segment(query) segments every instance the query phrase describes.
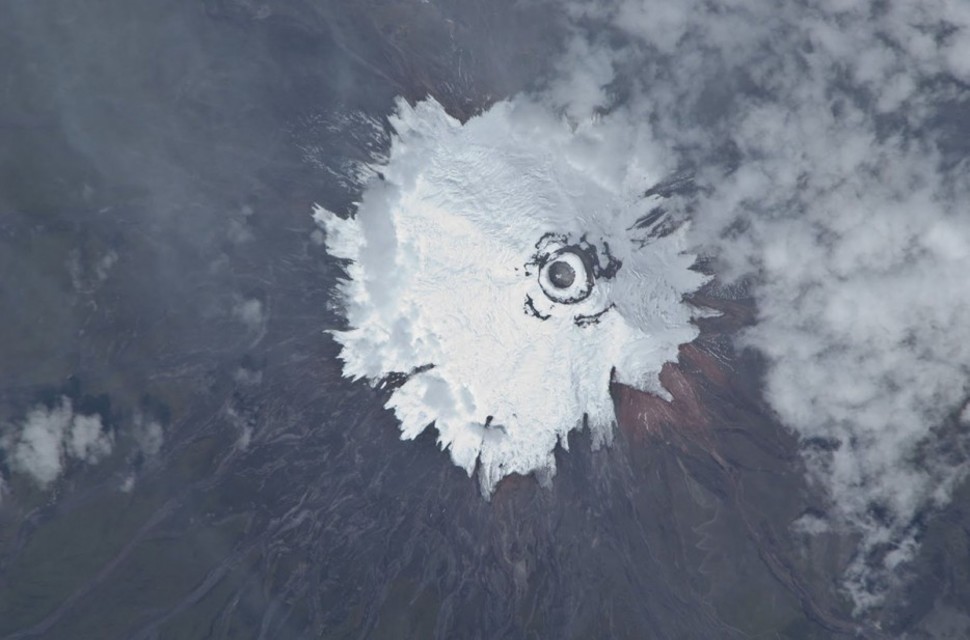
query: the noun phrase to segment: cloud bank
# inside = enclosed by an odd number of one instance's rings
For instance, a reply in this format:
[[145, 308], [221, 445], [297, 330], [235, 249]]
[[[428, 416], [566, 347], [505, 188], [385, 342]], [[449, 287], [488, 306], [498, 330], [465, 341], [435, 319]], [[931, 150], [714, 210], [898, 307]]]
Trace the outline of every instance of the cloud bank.
[[59, 404], [53, 407], [38, 406], [29, 412], [23, 422], [6, 435], [0, 443], [7, 453], [11, 470], [27, 475], [39, 486], [46, 489], [59, 478], [70, 459], [95, 465], [112, 453], [113, 439], [110, 433], [104, 430], [100, 416], [76, 414], [69, 399], [63, 397]]
[[[490, 325], [464, 313], [492, 294], [467, 287], [472, 274], [522, 260], [506, 247], [481, 242], [459, 215], [440, 228], [423, 220], [483, 202], [481, 228], [512, 226], [515, 238], [541, 234], [549, 210], [573, 233], [603, 208], [572, 188], [590, 181], [605, 192], [604, 202], [687, 170], [697, 190], [666, 204], [671, 217], [689, 221], [688, 248], [711, 258], [723, 282], [743, 282], [758, 304], [757, 322], [739, 339], [739, 347], [757, 350], [766, 360], [765, 396], [782, 424], [800, 434], [812, 479], [831, 496], [830, 512], [812, 530], [849, 529], [862, 537], [844, 586], [860, 612], [878, 604], [916, 548], [920, 515], [947, 502], [954, 486], [966, 477], [967, 402], [970, 386], [970, 173], [968, 169], [970, 98], [970, 5], [947, 0], [770, 2], [766, 0], [604, 0], [548, 4], [573, 27], [556, 72], [534, 95], [513, 97], [470, 123], [488, 142], [450, 152], [463, 130], [429, 105], [399, 114], [392, 170], [376, 179], [353, 223], [318, 212], [332, 254], [359, 261], [347, 267], [355, 285], [344, 285], [352, 331], [342, 335], [349, 374], [375, 379], [434, 365], [443, 345], [434, 329], [416, 333], [410, 318], [428, 316], [486, 336]], [[560, 350], [584, 361], [612, 347], [571, 329], [548, 342], [528, 334], [527, 342], [546, 354], [532, 362], [506, 358], [521, 345], [504, 345], [497, 350], [458, 351], [465, 370], [483, 371], [501, 393], [488, 403], [485, 390], [463, 395], [464, 376], [435, 366], [395, 393], [392, 404], [410, 438], [434, 418], [456, 462], [470, 470], [480, 455], [488, 488], [502, 473], [549, 468], [551, 445], [563, 434], [550, 426], [528, 462], [495, 467], [481, 413], [504, 398], [541, 407], [549, 423], [570, 426], [588, 405], [595, 433], [609, 414], [586, 383], [602, 386], [602, 368], [571, 368], [558, 361]], [[674, 333], [655, 350], [633, 350], [618, 371], [656, 392], [655, 371], [674, 354], [676, 342], [692, 339], [688, 313], [672, 303]], [[481, 159], [516, 136], [528, 141], [525, 160], [496, 167]], [[511, 186], [564, 162], [577, 174], [516, 192]], [[428, 247], [447, 235], [459, 246], [443, 260]], [[626, 292], [666, 318], [649, 288]], [[423, 207], [409, 227], [387, 211]], [[468, 442], [456, 437], [450, 423], [479, 425]], [[427, 292], [446, 282], [449, 299], [427, 305]], [[700, 282], [671, 285], [670, 302]], [[435, 259], [432, 282], [411, 281]], [[576, 388], [578, 401], [562, 400], [562, 388]], [[454, 407], [446, 420], [430, 407]], [[680, 243], [663, 255], [683, 257]]]
[[662, 173], [646, 142], [628, 139], [627, 131], [607, 121], [570, 126], [553, 111], [523, 100], [500, 103], [462, 126], [431, 99], [412, 108], [402, 101], [390, 123], [396, 132], [388, 159], [367, 185], [355, 217], [344, 219], [318, 207], [315, 217], [325, 230], [328, 253], [347, 260], [347, 278], [338, 286], [350, 328], [336, 332], [346, 376], [398, 384], [387, 403], [401, 423], [402, 438], [413, 438], [433, 424], [454, 462], [472, 475], [477, 466], [482, 492], [488, 495], [502, 477], [514, 473], [552, 477], [556, 444], [567, 446], [568, 431], [587, 424], [598, 444], [610, 439], [614, 417], [610, 380], [666, 395], [657, 378], [663, 363], [676, 359], [678, 345], [695, 338], [694, 313], [681, 299], [706, 281], [706, 277], [690, 269], [695, 257], [684, 252], [686, 227], [667, 226], [658, 197], [643, 195]]
[[967, 161], [970, 114], [970, 4], [938, 0], [887, 2], [716, 0], [675, 3], [644, 0], [569, 4], [575, 37], [545, 92], [545, 102], [579, 120], [597, 113], [626, 114], [631, 135], [652, 140], [672, 163], [694, 169], [699, 193], [690, 208], [692, 244], [715, 259], [724, 280], [746, 279], [756, 299], [760, 315], [739, 344], [761, 352], [769, 362], [764, 394], [782, 422], [802, 436], [812, 477], [831, 494], [833, 523], [861, 532], [863, 541], [845, 583], [859, 611], [877, 604], [899, 567], [916, 550], [916, 520], [924, 509], [945, 504], [954, 485], [965, 477], [966, 426], [956, 421], [970, 386], [970, 176]]

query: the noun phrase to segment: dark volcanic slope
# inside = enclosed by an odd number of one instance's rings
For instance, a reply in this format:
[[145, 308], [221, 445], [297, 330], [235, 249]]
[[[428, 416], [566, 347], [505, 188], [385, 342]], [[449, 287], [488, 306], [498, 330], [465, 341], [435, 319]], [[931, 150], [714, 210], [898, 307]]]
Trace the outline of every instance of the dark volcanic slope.
[[[856, 630], [831, 588], [852, 547], [834, 535], [803, 545], [788, 533], [789, 522], [811, 507], [791, 440], [760, 411], [756, 363], [739, 358], [724, 345], [750, 308], [743, 300], [664, 376], [679, 398], [672, 407], [616, 389], [623, 425], [612, 448], [592, 453], [583, 434], [559, 458], [559, 475], [548, 491], [529, 478], [507, 480], [490, 503], [435, 445], [433, 433], [402, 444], [381, 392], [340, 378], [335, 346], [321, 330], [338, 322], [327, 294], [339, 272], [312, 237], [311, 202], [347, 209], [356, 198], [347, 162], [379, 153], [387, 138], [380, 122], [395, 95], [434, 95], [461, 117], [538, 79], [559, 36], [545, 13], [519, 2], [286, 2], [262, 5], [248, 0], [47, 2], [8, 0], [0, 26], [0, 417], [9, 433], [32, 406], [69, 396], [80, 412], [99, 414], [115, 438], [114, 455], [96, 466], [71, 463], [50, 491], [41, 491], [2, 460], [7, 487], [0, 503], [0, 638], [637, 638], [848, 637]], [[897, 610], [895, 629], [922, 623], [942, 625], [967, 589], [966, 575], [952, 568]], [[933, 567], [966, 565], [967, 545], [938, 527], [926, 533]], [[137, 424], [148, 419], [163, 425], [164, 445], [157, 455], [139, 449]], [[968, 515], [955, 505], [950, 520], [968, 528]]]

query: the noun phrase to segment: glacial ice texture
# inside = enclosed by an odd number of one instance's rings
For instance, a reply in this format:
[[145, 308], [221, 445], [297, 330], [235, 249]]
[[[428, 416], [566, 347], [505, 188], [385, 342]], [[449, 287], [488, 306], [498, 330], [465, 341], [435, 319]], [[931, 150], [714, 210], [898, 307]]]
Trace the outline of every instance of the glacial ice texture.
[[684, 296], [702, 286], [707, 277], [691, 269], [696, 257], [685, 252], [685, 225], [678, 228], [655, 216], [659, 197], [644, 195], [656, 178], [650, 158], [628, 157], [623, 163], [602, 161], [605, 147], [616, 148], [615, 133], [596, 121], [572, 125], [535, 104], [500, 102], [462, 125], [431, 99], [412, 107], [401, 100], [390, 123], [395, 133], [386, 162], [373, 170], [355, 214], [347, 219], [317, 207], [313, 216], [325, 231], [328, 254], [346, 261], [347, 277], [339, 282], [337, 294], [349, 328], [332, 333], [340, 345], [345, 376], [378, 384], [394, 374], [407, 376], [386, 403], [399, 419], [402, 439], [411, 439], [433, 425], [452, 460], [471, 475], [477, 470], [483, 494], [489, 495], [503, 476], [534, 473], [544, 483], [554, 475], [556, 443], [566, 448], [568, 431], [588, 425], [596, 447], [610, 441], [615, 419], [610, 390], [611, 380], [667, 397], [657, 377], [663, 364], [677, 358], [678, 346], [694, 339], [699, 331], [691, 320], [701, 312], [684, 302]]

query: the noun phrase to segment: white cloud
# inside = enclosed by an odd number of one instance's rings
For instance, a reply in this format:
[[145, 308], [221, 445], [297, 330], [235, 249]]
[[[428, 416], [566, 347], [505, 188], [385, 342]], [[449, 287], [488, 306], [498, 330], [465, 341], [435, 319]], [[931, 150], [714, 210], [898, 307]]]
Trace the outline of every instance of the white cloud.
[[96, 464], [111, 453], [112, 447], [112, 442], [108, 435], [103, 429], [100, 417], [96, 415], [89, 416], [75, 415], [65, 443], [67, 456], [92, 464]]
[[42, 486], [47, 486], [59, 476], [63, 468], [64, 460], [63, 441], [73, 418], [73, 412], [69, 402], [65, 398], [60, 405], [52, 409], [38, 407], [30, 412], [20, 429], [20, 434], [4, 447], [12, 448], [10, 460], [12, 469], [30, 475]]
[[[596, 4], [574, 3], [573, 13], [611, 26], [630, 40], [611, 49], [604, 38], [589, 42], [598, 58], [611, 57], [617, 76], [628, 83], [629, 135], [653, 141], [678, 164], [697, 164], [700, 192], [693, 217], [692, 238], [703, 251], [716, 255], [725, 278], [752, 275], [760, 316], [741, 341], [768, 357], [765, 394], [782, 421], [806, 439], [824, 438], [834, 450], [805, 449], [815, 479], [831, 493], [833, 518], [863, 533], [862, 546], [845, 584], [860, 610], [877, 603], [881, 594], [870, 584], [883, 584], [916, 549], [912, 524], [921, 509], [942, 504], [967, 471], [956, 450], [941, 456], [935, 434], [966, 401], [970, 385], [970, 183], [967, 158], [956, 166], [943, 163], [934, 128], [946, 104], [970, 99], [965, 83], [970, 75], [970, 5], [942, 0], [895, 2], [820, 1], [782, 4], [765, 0], [699, 0], [675, 5], [658, 0], [620, 0]], [[583, 47], [567, 47], [563, 69], [571, 65]], [[883, 544], [893, 549], [883, 557], [881, 571], [873, 563]], [[555, 106], [569, 100], [557, 91], [547, 98]], [[589, 91], [578, 91], [577, 104], [588, 105]]]
[[164, 443], [164, 431], [161, 425], [156, 421], [145, 418], [139, 415], [135, 419], [133, 432], [135, 440], [139, 450], [147, 456], [153, 456], [159, 453]]
[[[131, 433], [137, 452], [146, 457], [151, 458], [158, 455], [164, 445], [165, 435], [163, 427], [160, 423], [141, 414], [135, 414], [132, 424]], [[119, 489], [124, 493], [130, 493], [135, 487], [138, 477], [133, 469], [123, 477]]]
[[[607, 190], [632, 189], [636, 179], [664, 177], [680, 167], [693, 167], [699, 190], [690, 204], [690, 242], [713, 257], [723, 280], [747, 279], [758, 304], [757, 323], [741, 336], [741, 343], [767, 357], [766, 397], [782, 422], [802, 436], [812, 478], [832, 496], [827, 527], [849, 527], [863, 536], [845, 585], [860, 611], [880, 601], [881, 589], [916, 550], [914, 523], [923, 509], [942, 505], [967, 472], [960, 438], [949, 437], [950, 451], [938, 440], [970, 395], [970, 174], [968, 160], [942, 156], [940, 132], [949, 105], [970, 103], [970, 4], [948, 0], [871, 1], [827, 0], [787, 3], [770, 0], [602, 0], [549, 4], [573, 18], [575, 29], [554, 76], [538, 95], [512, 99], [535, 135], [557, 140], [554, 114], [583, 135], [581, 142], [551, 151], [542, 162], [584, 158], [583, 172]], [[330, 252], [350, 258], [370, 255], [372, 262], [349, 267], [353, 279], [380, 273], [380, 261], [398, 255], [398, 272], [387, 273], [387, 289], [345, 287], [351, 309], [371, 306], [399, 319], [421, 311], [423, 297], [387, 297], [425, 256], [420, 242], [404, 251], [393, 242], [395, 219], [378, 215], [386, 226], [360, 229], [326, 218]], [[437, 349], [435, 332], [416, 335], [412, 325], [387, 320], [356, 341], [408, 345], [404, 349], [363, 348], [347, 362], [351, 373], [374, 377], [434, 361], [408, 357]], [[417, 192], [428, 178], [414, 166], [373, 191], [361, 214]], [[417, 129], [404, 147], [433, 159], [442, 116]], [[452, 386], [427, 384], [405, 423], [423, 426], [437, 414], [424, 410]], [[510, 211], [529, 222], [542, 206], [499, 190], [491, 194], [509, 198], [495, 215]], [[474, 171], [446, 176], [446, 193], [474, 189]], [[490, 131], [492, 148], [508, 138], [512, 129]], [[432, 161], [441, 176], [453, 158], [441, 156]], [[535, 384], [545, 384], [541, 373], [524, 371]], [[656, 361], [645, 358], [642, 370], [653, 371]], [[456, 207], [447, 197], [433, 206]]]
[[792, 523], [791, 528], [794, 532], [809, 535], [818, 535], [830, 532], [831, 528], [830, 524], [823, 518], [811, 513], [806, 513]]
[[593, 47], [582, 38], [575, 38], [570, 41], [569, 50], [563, 59], [564, 63], [558, 68], [558, 74], [547, 89], [545, 96], [575, 121], [582, 121], [591, 117], [598, 108], [604, 107], [610, 102], [606, 89], [614, 77], [613, 61], [608, 53], [601, 49]]
[[8, 452], [11, 470], [28, 475], [42, 488], [47, 488], [62, 474], [68, 460], [74, 459], [94, 464], [111, 454], [114, 439], [103, 427], [99, 416], [75, 414], [70, 400], [62, 398], [59, 404], [52, 408], [40, 406], [30, 411], [23, 422], [4, 437], [3, 446]]
[[228, 225], [227, 235], [230, 241], [235, 244], [244, 244], [252, 241], [254, 236], [248, 224], [245, 220], [231, 219]]
[[241, 451], [247, 449], [251, 443], [254, 435], [255, 420], [251, 414], [238, 412], [233, 406], [229, 405], [225, 407], [226, 416], [231, 424], [239, 430], [239, 436], [235, 443], [235, 448]]
[[101, 282], [105, 281], [108, 277], [110, 271], [117, 261], [119, 257], [115, 251], [108, 251], [97, 263], [95, 267], [96, 278]]
[[261, 301], [257, 299], [246, 299], [238, 302], [233, 309], [233, 314], [251, 329], [255, 330], [260, 328], [263, 324], [264, 320], [264, 314], [263, 305]]
[[108, 250], [98, 258], [86, 257], [85, 253], [78, 249], [73, 249], [69, 253], [65, 264], [71, 279], [72, 285], [76, 292], [90, 294], [96, 291], [109, 277], [112, 270], [119, 259], [118, 253], [113, 250]]
[[243, 385], [250, 386], [259, 385], [262, 381], [262, 372], [257, 370], [253, 370], [243, 367], [238, 367], [234, 372], [233, 377], [236, 382]]

